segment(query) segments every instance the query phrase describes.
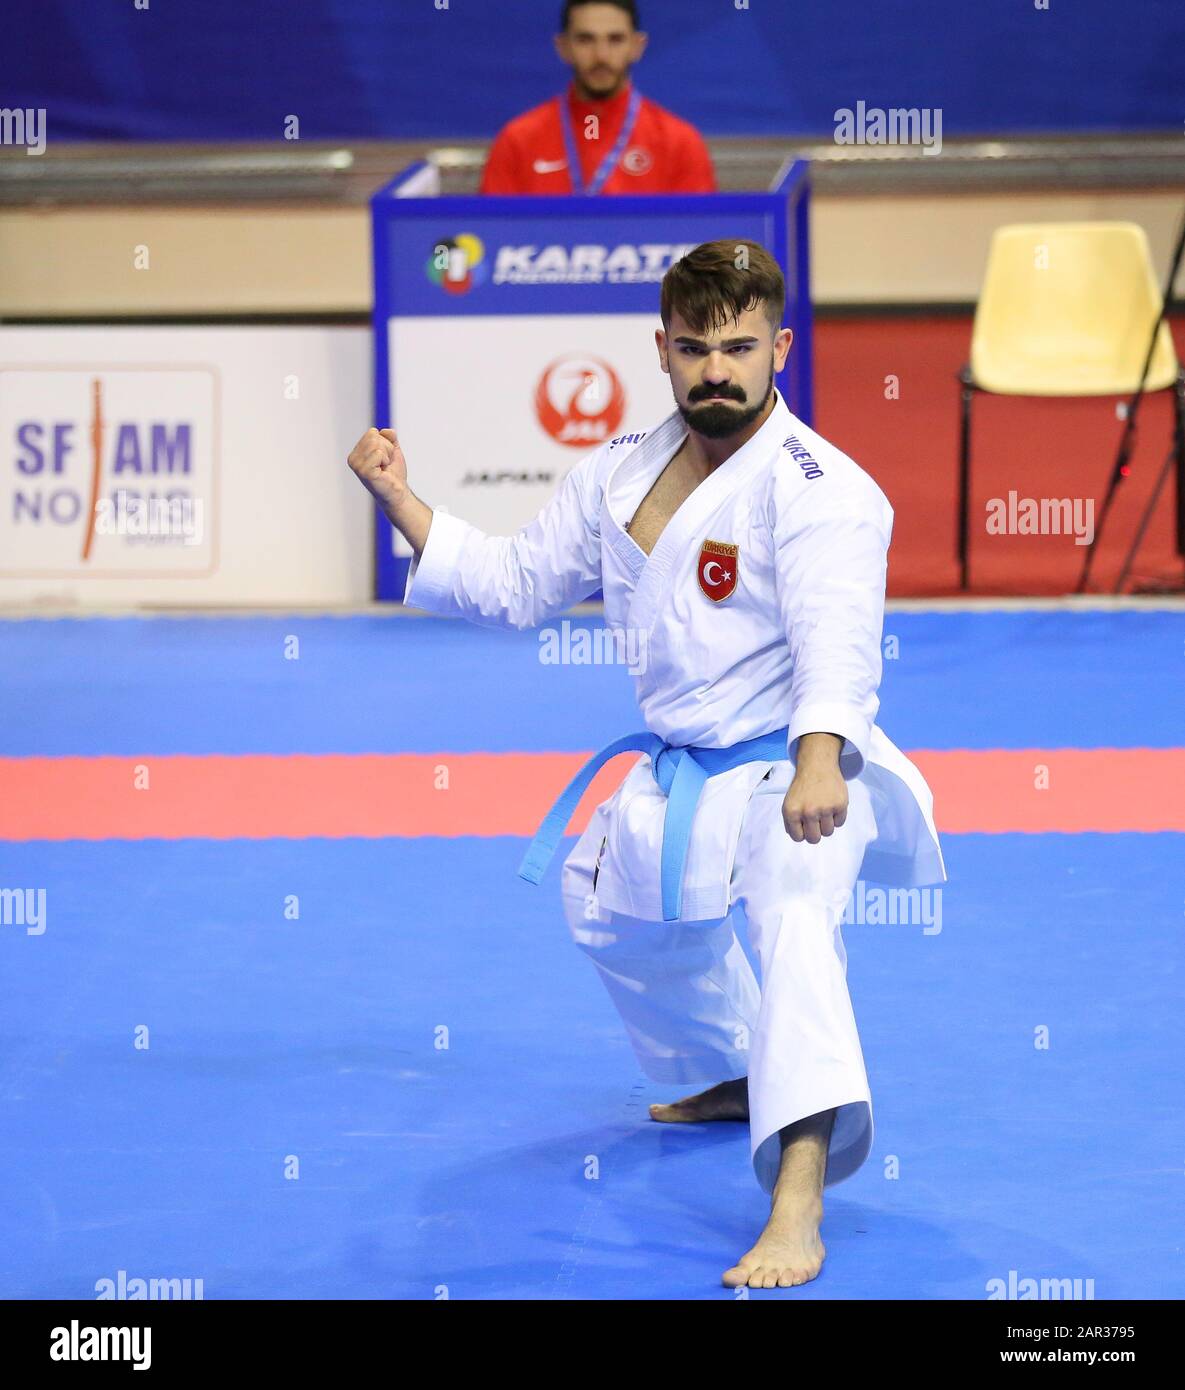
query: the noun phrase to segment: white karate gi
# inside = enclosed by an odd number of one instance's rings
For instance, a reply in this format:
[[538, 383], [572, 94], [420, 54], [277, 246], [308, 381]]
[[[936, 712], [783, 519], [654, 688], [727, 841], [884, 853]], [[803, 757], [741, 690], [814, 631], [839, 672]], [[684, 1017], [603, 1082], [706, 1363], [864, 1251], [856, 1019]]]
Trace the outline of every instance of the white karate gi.
[[[695, 489], [669, 520], [649, 558], [624, 529], [687, 433], [677, 410], [653, 431], [609, 442], [579, 462], [535, 520], [513, 537], [491, 537], [449, 513], [435, 512], [426, 546], [409, 573], [404, 602], [430, 612], [518, 630], [539, 624], [603, 587], [606, 624], [644, 640], [645, 664], [634, 678], [643, 725], [673, 746], [727, 747], [788, 725], [786, 761], [748, 763], [708, 779], [699, 801], [688, 851], [679, 921], [662, 921], [659, 869], [666, 800], [643, 753], [612, 797], [599, 807], [563, 867], [562, 894], [572, 939], [592, 958], [621, 1015], [642, 1069], [652, 1080], [699, 1086], [748, 1075], [752, 1164], [761, 1186], [771, 1192], [780, 1162], [779, 1129], [809, 1115], [837, 1107], [825, 1178], [828, 1186], [851, 1175], [870, 1152], [873, 1128], [870, 1092], [848, 990], [840, 921], [857, 877], [907, 887], [946, 880], [929, 790], [918, 771], [876, 726], [886, 565], [893, 511], [875, 482], [854, 462], [791, 414], [780, 395], [761, 429]], [[799, 736], [813, 731], [841, 734], [840, 768], [850, 792], [847, 822], [815, 846], [790, 840], [780, 814]], [[738, 546], [735, 589], [721, 601], [707, 597], [697, 575], [706, 539]], [[763, 979], [759, 987], [734, 931], [741, 915], [747, 922]]]

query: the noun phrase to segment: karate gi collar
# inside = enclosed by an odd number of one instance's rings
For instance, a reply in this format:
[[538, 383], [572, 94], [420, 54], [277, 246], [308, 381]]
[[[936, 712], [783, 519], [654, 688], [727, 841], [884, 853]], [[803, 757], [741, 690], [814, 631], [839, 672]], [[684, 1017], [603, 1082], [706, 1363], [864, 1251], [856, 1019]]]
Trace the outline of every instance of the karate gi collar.
[[726, 498], [769, 459], [797, 423], [776, 387], [774, 408], [757, 433], [695, 488], [667, 523], [653, 551], [648, 557], [624, 528], [632, 518], [616, 516], [613, 509], [614, 500], [628, 482], [644, 475], [649, 489], [686, 436], [689, 430], [677, 409], [610, 470], [606, 483], [602, 534], [634, 578], [635, 586], [627, 617], [629, 626], [646, 631], [652, 629], [665, 588], [677, 561]]

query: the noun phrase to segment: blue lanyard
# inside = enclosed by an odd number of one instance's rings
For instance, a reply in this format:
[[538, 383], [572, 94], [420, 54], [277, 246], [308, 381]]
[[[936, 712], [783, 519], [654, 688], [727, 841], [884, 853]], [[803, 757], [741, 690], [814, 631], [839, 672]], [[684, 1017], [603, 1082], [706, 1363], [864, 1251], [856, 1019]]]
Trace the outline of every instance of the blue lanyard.
[[642, 99], [638, 89], [633, 87], [621, 132], [613, 147], [606, 155], [587, 188], [583, 182], [582, 167], [572, 126], [568, 97], [566, 93], [557, 96], [573, 194], [591, 196], [599, 194], [620, 160], [633, 134]]

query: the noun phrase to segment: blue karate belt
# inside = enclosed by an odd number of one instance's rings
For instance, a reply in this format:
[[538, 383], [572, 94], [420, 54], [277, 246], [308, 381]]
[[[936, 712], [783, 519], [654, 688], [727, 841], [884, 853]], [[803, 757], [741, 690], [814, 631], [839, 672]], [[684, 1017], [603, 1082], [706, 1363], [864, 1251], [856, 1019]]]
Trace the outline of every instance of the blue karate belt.
[[725, 748], [673, 746], [651, 731], [643, 731], [621, 737], [592, 756], [565, 788], [543, 820], [518, 869], [519, 877], [538, 885], [585, 790], [602, 766], [618, 754], [634, 750], [650, 754], [652, 774], [667, 797], [661, 853], [661, 890], [664, 921], [677, 920], [681, 914], [683, 877], [694, 816], [706, 779], [749, 762], [787, 760], [788, 726]]

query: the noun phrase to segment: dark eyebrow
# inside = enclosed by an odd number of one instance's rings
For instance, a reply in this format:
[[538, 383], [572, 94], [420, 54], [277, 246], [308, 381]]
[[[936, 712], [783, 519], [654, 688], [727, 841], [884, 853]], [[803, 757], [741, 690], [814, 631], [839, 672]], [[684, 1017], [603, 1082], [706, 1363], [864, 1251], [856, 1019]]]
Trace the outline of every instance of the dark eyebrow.
[[[754, 336], [732, 338], [724, 341], [721, 346], [727, 348], [732, 346], [753, 344], [761, 341]], [[678, 344], [683, 344], [705, 347], [708, 345], [702, 340], [688, 336], [678, 336], [674, 341]]]

